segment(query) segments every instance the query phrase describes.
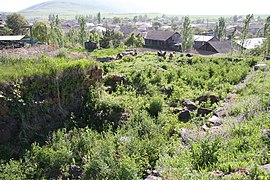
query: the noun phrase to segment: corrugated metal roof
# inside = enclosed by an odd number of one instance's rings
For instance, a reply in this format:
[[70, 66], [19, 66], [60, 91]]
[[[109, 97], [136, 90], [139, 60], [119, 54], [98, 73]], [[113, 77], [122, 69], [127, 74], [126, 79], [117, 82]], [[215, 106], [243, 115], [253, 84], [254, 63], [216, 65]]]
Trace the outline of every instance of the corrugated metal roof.
[[[243, 45], [244, 48], [247, 49], [252, 49], [258, 47], [256, 46], [260, 46], [262, 45], [265, 38], [249, 38], [251, 39], [246, 39]], [[241, 40], [235, 41], [237, 42], [237, 44], [241, 45]]]
[[194, 41], [208, 42], [209, 41], [213, 38], [214, 38], [214, 36], [210, 36], [200, 35], [194, 35]]
[[17, 41], [22, 39], [25, 35], [19, 35], [15, 36], [0, 36], [0, 41]]

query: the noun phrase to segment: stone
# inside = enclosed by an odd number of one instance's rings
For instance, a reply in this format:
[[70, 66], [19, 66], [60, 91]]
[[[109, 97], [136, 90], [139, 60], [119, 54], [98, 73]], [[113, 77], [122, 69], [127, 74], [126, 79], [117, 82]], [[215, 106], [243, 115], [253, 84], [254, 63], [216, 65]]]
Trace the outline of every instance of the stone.
[[223, 177], [224, 175], [225, 174], [221, 171], [217, 170], [210, 172], [208, 174], [209, 177]]
[[199, 103], [205, 102], [209, 100], [211, 101], [211, 104], [216, 103], [219, 101], [219, 97], [218, 97], [215, 95], [204, 95], [206, 96], [201, 96], [196, 100], [200, 102]]
[[148, 175], [145, 180], [162, 180], [162, 178], [160, 177], [155, 176], [151, 175]]
[[260, 64], [255, 65], [254, 69], [255, 71], [260, 70], [265, 70], [267, 67], [267, 65], [262, 63]]
[[176, 114], [180, 113], [180, 112], [184, 110], [180, 108], [173, 108], [173, 113]]
[[261, 169], [264, 171], [268, 174], [270, 174], [270, 164], [267, 164], [260, 166], [260, 170]]
[[186, 107], [189, 111], [193, 111], [197, 109], [197, 107], [195, 103], [189, 100], [186, 100], [182, 102], [182, 105]]
[[216, 116], [214, 116], [210, 118], [207, 122], [209, 126], [220, 126], [222, 124], [221, 119]]
[[191, 116], [190, 111], [186, 110], [184, 111], [183, 111], [178, 115], [178, 119], [183, 122], [188, 122], [190, 120]]
[[199, 116], [202, 115], [200, 116], [205, 116], [211, 113], [213, 111], [211, 109], [205, 108], [199, 108], [197, 112], [197, 115]]

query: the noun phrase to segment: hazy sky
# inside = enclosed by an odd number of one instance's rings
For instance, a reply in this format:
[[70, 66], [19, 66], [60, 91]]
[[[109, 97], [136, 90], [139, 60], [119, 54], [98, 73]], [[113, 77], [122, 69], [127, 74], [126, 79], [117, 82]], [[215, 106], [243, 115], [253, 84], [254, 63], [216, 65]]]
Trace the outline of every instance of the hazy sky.
[[[270, 8], [267, 0], [227, 0], [223, 1], [213, 0], [124, 0], [127, 1], [132, 1], [137, 3], [148, 8], [153, 12], [159, 12], [169, 14], [192, 15], [228, 15], [241, 14], [243, 15], [252, 13], [255, 14], [270, 14]], [[6, 11], [13, 12], [21, 10], [28, 7], [32, 5], [38, 4], [38, 3], [47, 1], [49, 0], [0, 0], [0, 11]], [[76, 2], [76, 0], [73, 1]]]

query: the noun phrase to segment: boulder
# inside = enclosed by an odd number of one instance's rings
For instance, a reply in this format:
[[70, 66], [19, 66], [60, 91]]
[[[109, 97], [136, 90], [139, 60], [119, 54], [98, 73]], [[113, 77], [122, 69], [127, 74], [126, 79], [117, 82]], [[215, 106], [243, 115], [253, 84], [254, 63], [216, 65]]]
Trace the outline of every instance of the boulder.
[[182, 102], [182, 105], [186, 107], [189, 111], [193, 111], [197, 109], [197, 107], [195, 103], [189, 100], [186, 100]]
[[205, 116], [211, 113], [213, 111], [211, 109], [205, 108], [199, 108], [197, 111], [197, 115], [199, 116], [202, 115], [200, 116]]
[[186, 111], [183, 111], [178, 115], [178, 119], [183, 122], [188, 122], [190, 120], [191, 116], [191, 115], [189, 110], [184, 110]]
[[267, 65], [262, 63], [263, 64], [259, 64], [255, 65], [254, 69], [255, 71], [260, 70], [265, 70], [267, 67]]

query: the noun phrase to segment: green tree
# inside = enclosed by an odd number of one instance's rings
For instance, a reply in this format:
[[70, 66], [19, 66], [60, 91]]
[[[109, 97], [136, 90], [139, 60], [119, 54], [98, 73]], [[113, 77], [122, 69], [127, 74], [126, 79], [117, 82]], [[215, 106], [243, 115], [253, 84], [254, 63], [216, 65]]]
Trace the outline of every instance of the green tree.
[[218, 23], [216, 24], [215, 31], [215, 35], [218, 39], [223, 40], [226, 38], [226, 26], [225, 19], [224, 17], [220, 17], [218, 20]]
[[63, 30], [61, 26], [61, 21], [58, 16], [59, 15], [49, 15], [50, 32], [49, 37], [51, 43], [57, 45], [61, 47], [63, 47], [65, 43], [65, 35]]
[[13, 14], [8, 15], [6, 20], [6, 24], [8, 28], [12, 30], [12, 33], [10, 34], [16, 35], [21, 34], [25, 34], [27, 30], [26, 29], [22, 29], [21, 27], [28, 24], [28, 23], [24, 16], [21, 15], [16, 13], [11, 13]]
[[121, 19], [118, 17], [113, 17], [112, 24], [120, 24], [121, 23]]
[[243, 47], [249, 32], [249, 27], [250, 23], [253, 18], [253, 14], [248, 14], [245, 19], [244, 22], [244, 26], [242, 32], [241, 38], [240, 40], [241, 50], [241, 54], [243, 53], [244, 47]]
[[152, 25], [155, 30], [158, 30], [162, 25], [160, 22], [156, 21], [155, 23], [154, 21]]
[[144, 43], [144, 40], [142, 36], [140, 35], [138, 35], [138, 37], [133, 33], [125, 39], [125, 44], [126, 46], [135, 47], [142, 47]]
[[191, 26], [191, 22], [188, 16], [185, 16], [184, 19], [183, 28], [181, 32], [182, 40], [182, 51], [184, 52], [192, 47], [193, 42], [193, 38], [194, 34], [192, 29]]
[[89, 34], [88, 34], [86, 22], [86, 17], [82, 16], [79, 16], [78, 18], [77, 16], [77, 20], [80, 26], [79, 33], [79, 40], [81, 45], [84, 46], [84, 43], [87, 39]]
[[119, 47], [120, 43], [124, 36], [123, 33], [119, 32], [120, 31], [115, 31], [110, 29], [106, 29], [106, 31], [103, 31], [102, 34], [102, 38], [100, 40], [100, 46], [103, 48], [108, 48], [113, 47], [115, 48]]
[[5, 26], [1, 28], [0, 29], [0, 35], [2, 36], [7, 35], [11, 35], [12, 34], [12, 30], [6, 26]]
[[270, 55], [270, 16], [268, 16], [265, 21], [264, 30], [264, 37], [266, 38], [264, 44], [265, 42], [265, 55]]
[[44, 22], [36, 22], [33, 27], [33, 34], [34, 38], [41, 42], [45, 43], [49, 43], [49, 39], [48, 36], [50, 33], [49, 31], [50, 29], [48, 24]]
[[99, 11], [97, 15], [98, 24], [102, 23], [101, 22], [101, 13]]

